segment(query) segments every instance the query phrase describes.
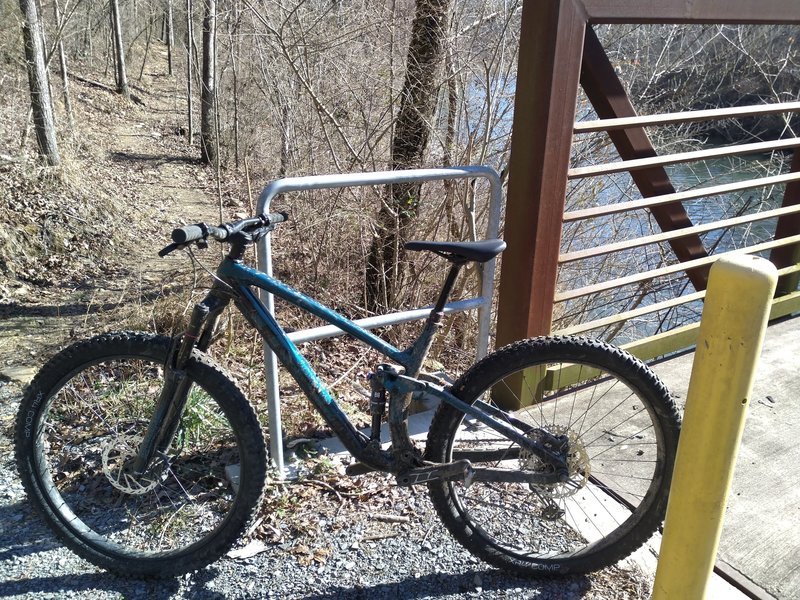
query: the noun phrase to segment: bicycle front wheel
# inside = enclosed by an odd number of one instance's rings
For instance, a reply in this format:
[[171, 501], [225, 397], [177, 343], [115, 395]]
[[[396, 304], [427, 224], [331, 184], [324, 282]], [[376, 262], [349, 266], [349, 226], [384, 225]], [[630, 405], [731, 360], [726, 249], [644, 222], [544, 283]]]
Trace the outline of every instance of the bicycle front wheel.
[[[527, 576], [587, 572], [608, 566], [630, 554], [652, 535], [663, 519], [679, 432], [679, 416], [666, 388], [645, 365], [627, 353], [604, 343], [578, 338], [533, 338], [504, 347], [477, 363], [454, 384], [452, 393], [469, 404], [479, 400], [506, 408], [529, 438], [545, 444], [556, 438], [567, 442], [568, 481], [544, 485], [474, 481], [469, 485], [459, 481], [429, 483], [429, 491], [440, 518], [456, 539], [472, 553], [495, 566]], [[538, 457], [450, 405], [442, 404], [436, 413], [429, 434], [425, 458], [436, 463], [468, 458], [475, 466], [548, 473], [552, 468]]]
[[47, 363], [28, 388], [20, 406], [16, 428], [16, 452], [19, 471], [29, 499], [68, 547], [97, 566], [128, 576], [165, 577], [189, 572], [215, 560], [231, 546], [245, 527], [259, 501], [267, 469], [263, 436], [255, 412], [235, 385], [205, 355], [195, 352], [187, 365], [186, 375], [193, 382], [173, 445], [153, 459], [144, 472], [135, 474], [127, 467], [135, 456], [155, 407], [163, 382], [163, 369], [170, 342], [169, 338], [142, 334], [119, 333], [99, 336], [70, 346]]

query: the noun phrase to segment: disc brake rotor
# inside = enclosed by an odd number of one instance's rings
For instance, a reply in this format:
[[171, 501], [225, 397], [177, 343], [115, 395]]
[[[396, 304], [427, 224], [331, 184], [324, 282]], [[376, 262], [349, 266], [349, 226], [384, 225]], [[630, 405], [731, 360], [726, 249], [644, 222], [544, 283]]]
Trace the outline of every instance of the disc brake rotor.
[[167, 475], [167, 459], [164, 455], [154, 457], [145, 472], [140, 474], [131, 472], [128, 466], [135, 457], [141, 442], [141, 436], [121, 435], [111, 439], [104, 444], [102, 450], [102, 464], [103, 472], [113, 487], [127, 494], [134, 495], [141, 495], [155, 489]]
[[[568, 476], [567, 481], [545, 484], [531, 485], [532, 490], [551, 499], [560, 499], [570, 497], [585, 486], [590, 476], [590, 461], [584, 446], [576, 433], [563, 426], [552, 426], [547, 429], [549, 434], [556, 436], [566, 436], [569, 444], [569, 450], [566, 457]], [[539, 473], [546, 473], [551, 471], [552, 467], [528, 450], [521, 449], [519, 460], [522, 469]], [[527, 434], [530, 438], [538, 442], [542, 441], [540, 432], [535, 430]]]

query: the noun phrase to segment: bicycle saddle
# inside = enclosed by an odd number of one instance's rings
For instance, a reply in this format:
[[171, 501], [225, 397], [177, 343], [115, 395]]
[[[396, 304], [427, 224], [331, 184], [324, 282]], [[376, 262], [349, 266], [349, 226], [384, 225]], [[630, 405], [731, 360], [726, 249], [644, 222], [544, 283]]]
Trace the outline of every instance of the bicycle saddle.
[[408, 250], [412, 251], [423, 250], [429, 250], [443, 257], [452, 262], [462, 262], [473, 261], [481, 263], [487, 262], [496, 256], [506, 248], [506, 243], [500, 239], [491, 239], [474, 242], [444, 242], [422, 241], [409, 241], [403, 246]]

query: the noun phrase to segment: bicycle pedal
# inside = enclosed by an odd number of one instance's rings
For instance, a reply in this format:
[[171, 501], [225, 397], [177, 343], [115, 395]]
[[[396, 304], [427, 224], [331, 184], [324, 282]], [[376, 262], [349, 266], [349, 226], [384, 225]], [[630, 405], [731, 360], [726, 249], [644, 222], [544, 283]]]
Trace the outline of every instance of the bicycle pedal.
[[396, 481], [399, 486], [410, 486], [435, 481], [457, 480], [462, 479], [471, 483], [474, 473], [470, 460], [463, 459], [450, 463], [426, 467], [416, 468], [396, 476]]

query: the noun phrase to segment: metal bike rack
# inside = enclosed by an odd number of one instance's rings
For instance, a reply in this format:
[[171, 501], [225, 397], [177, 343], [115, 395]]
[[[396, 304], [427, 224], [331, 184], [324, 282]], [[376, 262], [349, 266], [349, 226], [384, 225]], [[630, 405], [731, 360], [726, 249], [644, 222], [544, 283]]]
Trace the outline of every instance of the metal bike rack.
[[[446, 180], [484, 178], [490, 183], [490, 211], [486, 234], [487, 239], [497, 238], [502, 206], [502, 183], [499, 175], [494, 169], [484, 166], [462, 166], [445, 168], [404, 170], [283, 178], [269, 183], [260, 193], [257, 206], [257, 214], [269, 213], [272, 199], [283, 193], [310, 190]], [[284, 469], [277, 358], [265, 343], [264, 356], [267, 391], [271, 458], [280, 475], [284, 476]], [[495, 259], [482, 265], [481, 297], [449, 303], [445, 308], [445, 312], [452, 312], [479, 309], [479, 323], [477, 357], [481, 358], [487, 353], [494, 285]], [[354, 321], [359, 325], [367, 329], [409, 322], [427, 317], [430, 307], [371, 317]], [[332, 325], [292, 332], [287, 336], [296, 344], [338, 336], [345, 332]], [[257, 268], [271, 277], [272, 273], [272, 258], [270, 236], [265, 236], [257, 246]], [[263, 290], [259, 290], [260, 298], [270, 312], [274, 312], [274, 297]]]

